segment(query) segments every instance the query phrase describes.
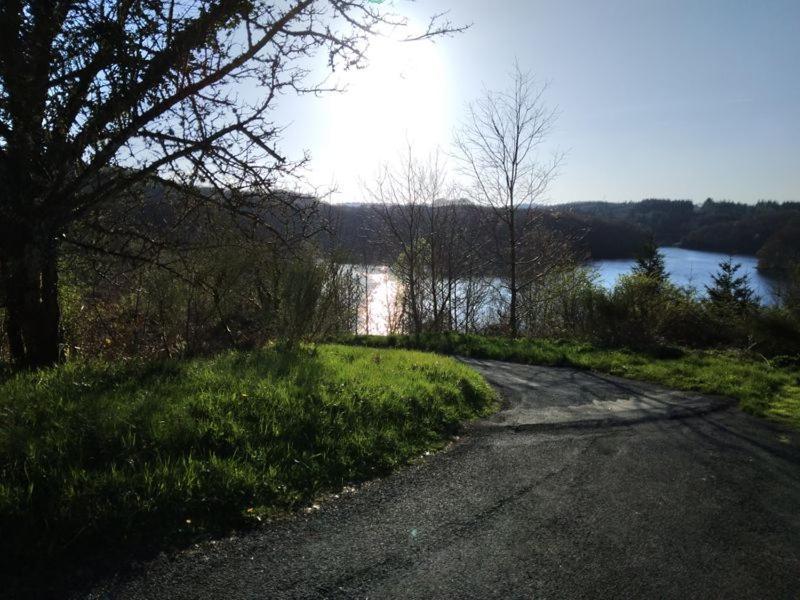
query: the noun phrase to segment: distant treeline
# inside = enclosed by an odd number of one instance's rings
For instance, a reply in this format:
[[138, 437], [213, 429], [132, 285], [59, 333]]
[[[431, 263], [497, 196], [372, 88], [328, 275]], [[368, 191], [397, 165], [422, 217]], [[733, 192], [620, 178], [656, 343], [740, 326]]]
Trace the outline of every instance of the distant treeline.
[[[537, 213], [536, 220], [545, 229], [561, 234], [575, 244], [578, 255], [586, 259], [608, 259], [634, 257], [650, 238], [650, 231], [646, 226], [627, 219], [611, 218], [581, 210], [573, 210], [571, 206], [550, 208], [536, 207], [529, 209]], [[386, 253], [387, 246], [381, 243], [383, 228], [373, 207], [368, 204], [325, 205], [326, 219], [334, 225], [337, 241], [345, 253], [357, 261], [372, 264], [393, 264], [397, 257]], [[496, 221], [491, 208], [464, 203], [456, 204], [458, 215], [455, 220], [469, 230], [466, 237], [475, 241], [476, 245], [489, 246], [502, 242], [503, 232], [491, 225]]]
[[770, 271], [785, 271], [800, 260], [800, 202], [787, 202], [761, 201], [752, 205], [709, 199], [698, 205], [689, 200], [648, 199], [638, 202], [617, 203], [601, 202], [583, 202], [558, 206], [558, 210], [599, 219], [625, 223], [643, 228], [652, 233], [658, 245], [673, 245], [691, 249], [758, 256], [760, 269]]
[[[540, 218], [545, 227], [577, 241], [578, 251], [588, 259], [630, 258], [636, 256], [651, 235], [658, 244], [707, 251], [758, 256], [760, 268], [767, 271], [783, 271], [800, 262], [800, 202], [761, 201], [752, 205], [709, 199], [698, 205], [689, 200], [648, 199], [637, 202], [614, 203], [608, 202], [584, 202], [531, 208], [541, 213]], [[338, 237], [347, 253], [363, 262], [391, 264], [397, 257], [382, 255], [385, 245], [378, 243], [381, 230], [374, 210], [367, 204], [328, 205], [329, 219], [337, 225]], [[460, 204], [459, 210], [473, 215], [461, 221], [472, 225], [471, 237], [477, 241], [488, 242], [497, 232], [486, 224], [492, 222], [491, 208]]]
[[[760, 270], [778, 273], [791, 271], [800, 261], [800, 202], [760, 201], [752, 205], [709, 199], [700, 204], [687, 200], [655, 199], [621, 203], [594, 201], [531, 207], [540, 226], [561, 236], [573, 244], [577, 258], [598, 260], [636, 257], [652, 237], [659, 246], [676, 246], [696, 250], [758, 256]], [[286, 229], [312, 229], [320, 233], [322, 246], [334, 246], [351, 262], [374, 264], [393, 264], [397, 258], [389, 253], [382, 239], [385, 231], [373, 206], [367, 203], [337, 204], [318, 203], [313, 198], [287, 193], [284, 202], [293, 209], [275, 223], [286, 235], [295, 236], [296, 232], [289, 233]], [[466, 237], [483, 247], [501, 243], [504, 234], [492, 225], [497, 221], [491, 208], [454, 200], [457, 225], [467, 229]], [[144, 220], [157, 228], [178, 220], [170, 202], [164, 202], [164, 191], [158, 188], [148, 190]], [[305, 217], [300, 219], [292, 212], [306, 206]], [[271, 213], [266, 219], [275, 221], [276, 215]], [[325, 243], [326, 232], [333, 234]]]

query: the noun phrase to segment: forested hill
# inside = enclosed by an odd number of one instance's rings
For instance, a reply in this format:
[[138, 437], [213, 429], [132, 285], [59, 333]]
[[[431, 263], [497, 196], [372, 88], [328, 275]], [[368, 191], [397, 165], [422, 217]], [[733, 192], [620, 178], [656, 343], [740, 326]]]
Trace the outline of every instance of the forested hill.
[[[758, 256], [760, 268], [769, 271], [783, 271], [800, 263], [800, 202], [782, 203], [763, 201], [751, 205], [708, 199], [701, 204], [686, 200], [647, 199], [635, 203], [587, 202], [535, 206], [536, 222], [547, 231], [562, 234], [573, 243], [579, 257], [592, 260], [635, 257], [652, 234], [659, 245], [678, 246], [691, 249]], [[269, 221], [285, 237], [303, 237], [309, 229], [323, 232], [323, 245], [332, 245], [343, 252], [347, 260], [377, 264], [390, 264], [398, 258], [385, 242], [385, 228], [374, 206], [365, 203], [345, 204], [317, 203], [313, 198], [282, 192], [265, 202], [273, 207]], [[491, 225], [496, 219], [491, 208], [455, 200], [447, 225], [478, 246], [488, 246], [503, 240], [504, 230]], [[192, 203], [174, 198], [158, 185], [147, 188], [141, 209], [139, 228], [172, 229], [171, 224], [186, 221], [182, 215]], [[126, 206], [112, 209], [107, 217], [127, 224], [138, 212]], [[201, 198], [215, 192], [198, 189], [194, 195]], [[335, 234], [325, 244], [326, 231]], [[286, 214], [280, 217], [281, 206]]]
[[[603, 217], [578, 211], [563, 210], [547, 207], [533, 207], [533, 219], [543, 232], [556, 233], [571, 241], [577, 256], [587, 259], [608, 259], [634, 257], [648, 241], [650, 235], [647, 229], [629, 220]], [[353, 261], [377, 264], [391, 264], [397, 259], [390, 244], [385, 244], [386, 232], [385, 227], [374, 206], [366, 203], [326, 204], [322, 208], [326, 220], [331, 223], [336, 234], [336, 244]], [[460, 230], [462, 238], [470, 240], [476, 247], [494, 247], [506, 234], [505, 229], [496, 225], [496, 218], [491, 208], [462, 202], [456, 202], [449, 206], [452, 210], [448, 222], [448, 228]], [[527, 221], [528, 217], [523, 210], [519, 217], [520, 222]], [[389, 210], [399, 211], [398, 206]], [[405, 218], [398, 214], [399, 221]]]
[[585, 202], [560, 205], [557, 210], [608, 220], [633, 224], [652, 232], [659, 245], [675, 245], [692, 249], [737, 254], [758, 255], [760, 268], [773, 271], [782, 270], [800, 261], [800, 202], [779, 203], [771, 201], [762, 201], [751, 205], [708, 199], [699, 206], [688, 200], [647, 199], [639, 202], [616, 203], [602, 202]]
[[[780, 271], [800, 262], [800, 202], [779, 203], [770, 201], [762, 201], [751, 205], [708, 199], [700, 205], [687, 200], [648, 199], [643, 201], [622, 203], [600, 202], [585, 202], [535, 207], [546, 229], [566, 234], [577, 243], [587, 259], [627, 258], [635, 256], [651, 234], [659, 245], [679, 246], [691, 249], [758, 256], [760, 268], [769, 271]], [[382, 229], [370, 204], [340, 204], [327, 206], [348, 254], [369, 262], [391, 262], [395, 257], [381, 255], [380, 241]], [[480, 240], [497, 232], [485, 226], [492, 221], [491, 209], [464, 204], [462, 208], [465, 218], [458, 219], [463, 226], [471, 230], [472, 239]]]

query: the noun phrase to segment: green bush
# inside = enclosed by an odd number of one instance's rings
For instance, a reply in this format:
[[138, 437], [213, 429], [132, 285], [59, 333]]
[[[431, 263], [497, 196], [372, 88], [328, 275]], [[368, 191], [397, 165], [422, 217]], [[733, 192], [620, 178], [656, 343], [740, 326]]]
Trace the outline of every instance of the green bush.
[[594, 317], [593, 310], [595, 298], [604, 291], [596, 283], [596, 276], [591, 270], [579, 267], [556, 270], [542, 277], [533, 285], [528, 286], [521, 294], [519, 312], [521, 323], [520, 331], [527, 337], [572, 337], [585, 340], [594, 329]]
[[[362, 298], [360, 285], [351, 268], [310, 249], [282, 258], [259, 246], [233, 245], [229, 247], [193, 250], [183, 261], [171, 256], [174, 263], [183, 265], [183, 272], [147, 265], [137, 265], [130, 275], [101, 278], [77, 256], [64, 261], [60, 286], [63, 331], [66, 357], [102, 358], [207, 356], [226, 349], [253, 349], [273, 339], [289, 340], [289, 345], [355, 329], [359, 304]], [[122, 269], [120, 265], [112, 262], [107, 270]], [[3, 332], [0, 325], [0, 346], [5, 347]]]
[[622, 276], [610, 291], [598, 290], [594, 299], [594, 339], [602, 344], [615, 347], [648, 348], [681, 341], [686, 337], [686, 327], [699, 316], [693, 312], [692, 298], [685, 292], [659, 279], [640, 274]]
[[800, 359], [800, 320], [788, 309], [775, 307], [765, 308], [749, 317], [749, 328], [752, 332], [753, 344], [758, 351], [768, 356], [789, 355]]

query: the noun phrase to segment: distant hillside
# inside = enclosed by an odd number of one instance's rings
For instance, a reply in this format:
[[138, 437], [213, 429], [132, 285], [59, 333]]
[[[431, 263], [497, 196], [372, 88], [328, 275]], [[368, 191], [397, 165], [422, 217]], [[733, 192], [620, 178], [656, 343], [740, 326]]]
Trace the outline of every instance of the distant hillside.
[[[721, 253], [757, 255], [760, 269], [776, 272], [784, 271], [800, 263], [800, 202], [781, 203], [764, 201], [751, 205], [708, 199], [698, 206], [689, 200], [649, 199], [636, 202], [616, 203], [595, 201], [533, 207], [545, 229], [563, 234], [573, 241], [577, 255], [590, 260], [634, 257], [651, 235], [660, 244]], [[303, 239], [314, 231], [320, 232], [322, 243], [340, 252], [347, 260], [377, 264], [391, 264], [397, 257], [389, 254], [382, 225], [373, 207], [362, 203], [330, 204], [289, 192], [276, 191], [268, 198], [254, 199], [238, 210], [235, 219], [258, 235], [259, 227], [247, 214], [254, 216], [272, 232], [284, 239]], [[178, 244], [190, 241], [196, 228], [217, 210], [206, 200], [217, 192], [199, 188], [192, 192], [167, 190], [160, 183], [144, 187], [140, 201], [132, 204], [125, 200], [110, 203], [99, 217], [116, 229], [159, 233], [159, 238], [168, 235]], [[455, 205], [461, 213], [457, 220], [476, 244], [490, 244], [503, 238], [503, 230], [494, 226], [494, 215], [490, 208], [462, 202]]]
[[779, 203], [765, 200], [751, 205], [708, 199], [699, 206], [688, 200], [649, 199], [638, 202], [617, 203], [597, 202], [585, 202], [560, 205], [555, 209], [639, 226], [653, 233], [658, 244], [679, 246], [691, 249], [758, 256], [760, 269], [779, 271], [789, 268], [800, 257], [800, 202]]
[[[576, 211], [548, 207], [534, 209], [545, 229], [563, 234], [573, 241], [576, 253], [586, 259], [603, 259], [632, 257], [641, 249], [650, 235], [646, 228], [630, 221], [609, 218]], [[339, 250], [351, 256], [352, 260], [375, 264], [390, 264], [398, 257], [385, 254], [387, 250], [383, 240], [383, 227], [372, 206], [368, 204], [347, 203], [343, 204], [324, 205], [323, 214], [332, 225]], [[494, 242], [495, 237], [504, 235], [502, 228], [493, 228], [494, 214], [490, 208], [463, 203], [458, 208], [462, 211], [469, 211], [469, 216], [458, 221], [468, 228], [468, 237], [477, 244]]]
[[[592, 259], [627, 258], [635, 256], [649, 236], [653, 236], [658, 244], [707, 251], [758, 256], [760, 269], [777, 272], [785, 270], [800, 261], [800, 202], [779, 203], [765, 200], [751, 205], [708, 199], [698, 206], [689, 200], [648, 199], [637, 202], [615, 203], [598, 201], [573, 203], [533, 208], [541, 213], [547, 227], [576, 239], [579, 252]], [[328, 210], [338, 228], [346, 250], [371, 262], [391, 262], [395, 257], [381, 255], [380, 244], [381, 229], [370, 206], [366, 204], [329, 205]], [[493, 221], [489, 208], [471, 206], [472, 211], [478, 210], [478, 217], [472, 221], [475, 230], [471, 235], [478, 241], [496, 233], [485, 225]]]

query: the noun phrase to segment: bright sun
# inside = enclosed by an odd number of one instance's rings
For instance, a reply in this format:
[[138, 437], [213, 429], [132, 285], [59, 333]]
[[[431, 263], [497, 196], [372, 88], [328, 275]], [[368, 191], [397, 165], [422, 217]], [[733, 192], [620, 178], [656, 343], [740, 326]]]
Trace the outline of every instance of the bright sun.
[[[419, 153], [427, 153], [448, 140], [449, 128], [447, 117], [447, 70], [437, 46], [429, 42], [404, 43], [382, 38], [372, 42], [369, 53], [369, 66], [362, 70], [347, 73], [343, 78], [348, 91], [332, 98], [324, 156], [319, 156], [348, 195], [356, 192], [358, 179], [369, 179], [383, 162], [393, 160], [409, 141]], [[346, 201], [358, 198], [341, 198]]]

